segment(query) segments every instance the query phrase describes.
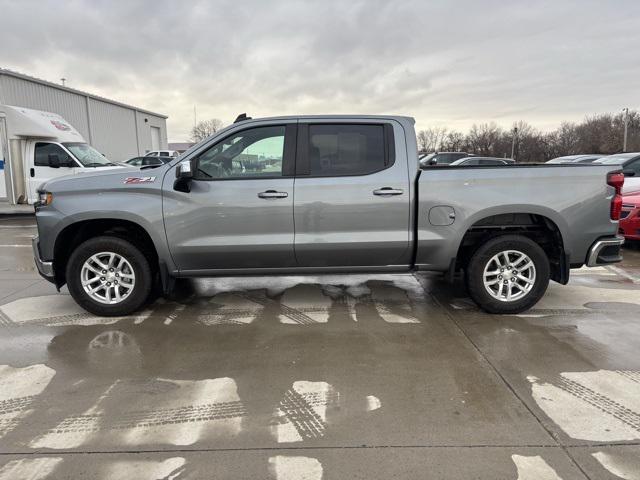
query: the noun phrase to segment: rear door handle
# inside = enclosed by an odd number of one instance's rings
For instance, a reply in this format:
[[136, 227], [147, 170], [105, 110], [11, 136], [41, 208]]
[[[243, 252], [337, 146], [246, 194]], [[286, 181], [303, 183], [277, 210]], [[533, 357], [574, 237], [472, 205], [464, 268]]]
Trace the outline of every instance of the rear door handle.
[[258, 193], [258, 197], [261, 198], [265, 199], [278, 198], [284, 198], [288, 197], [288, 193], [286, 192], [280, 192], [273, 190], [269, 190], [262, 192]]
[[389, 187], [382, 187], [384, 188], [377, 189], [373, 191], [373, 194], [377, 196], [390, 196], [401, 195], [404, 193], [402, 189], [396, 189]]

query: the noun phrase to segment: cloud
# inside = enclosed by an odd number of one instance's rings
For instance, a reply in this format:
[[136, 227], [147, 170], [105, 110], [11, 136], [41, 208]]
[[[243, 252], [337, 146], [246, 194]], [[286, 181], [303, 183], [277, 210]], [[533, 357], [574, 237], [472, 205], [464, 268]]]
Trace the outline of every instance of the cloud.
[[635, 86], [640, 75], [637, 47], [640, 43], [640, 3], [632, 0], [613, 3], [593, 1], [540, 2], [460, 1], [299, 1], [206, 1], [194, 2], [142, 1], [112, 2], [106, 1], [40, 2], [0, 0], [4, 26], [0, 32], [0, 66], [54, 81], [66, 76], [70, 86], [169, 115], [169, 135], [172, 140], [185, 140], [193, 121], [193, 105], [197, 105], [199, 119], [217, 117], [228, 123], [244, 110], [253, 116], [305, 113], [395, 113], [415, 116], [419, 126], [440, 125], [463, 129], [475, 122], [495, 121], [505, 126], [521, 118], [543, 128], [553, 127], [562, 120], [578, 120], [587, 114], [640, 106], [640, 92]]

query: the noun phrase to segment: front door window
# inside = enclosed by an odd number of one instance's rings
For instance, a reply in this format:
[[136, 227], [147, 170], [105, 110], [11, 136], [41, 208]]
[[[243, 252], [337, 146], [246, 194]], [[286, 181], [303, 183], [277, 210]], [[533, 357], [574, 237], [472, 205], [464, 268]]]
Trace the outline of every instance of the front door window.
[[199, 156], [197, 163], [196, 179], [207, 180], [243, 178], [265, 178], [282, 176], [282, 172], [284, 153], [285, 126], [268, 126], [244, 130], [221, 141]]

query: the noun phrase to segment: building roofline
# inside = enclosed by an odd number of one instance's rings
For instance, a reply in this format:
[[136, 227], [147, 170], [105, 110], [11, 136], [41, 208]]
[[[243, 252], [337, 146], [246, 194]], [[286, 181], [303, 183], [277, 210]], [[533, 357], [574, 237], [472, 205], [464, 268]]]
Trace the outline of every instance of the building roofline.
[[93, 94], [80, 90], [64, 86], [48, 81], [0, 67], [0, 75], [5, 75], [43, 85], [47, 86], [72, 93], [90, 98], [107, 103], [134, 110], [138, 112], [155, 116], [167, 119], [168, 115], [161, 114], [148, 110], [140, 108]]

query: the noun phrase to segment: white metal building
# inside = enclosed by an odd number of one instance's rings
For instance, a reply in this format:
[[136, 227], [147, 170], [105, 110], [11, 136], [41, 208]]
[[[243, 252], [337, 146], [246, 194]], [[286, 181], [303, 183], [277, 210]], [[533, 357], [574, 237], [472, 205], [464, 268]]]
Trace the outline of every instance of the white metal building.
[[132, 157], [142, 155], [151, 150], [167, 149], [166, 115], [159, 114], [22, 74], [0, 68], [0, 104], [16, 106], [47, 111], [59, 114], [78, 130], [84, 139], [112, 161], [124, 161]]

